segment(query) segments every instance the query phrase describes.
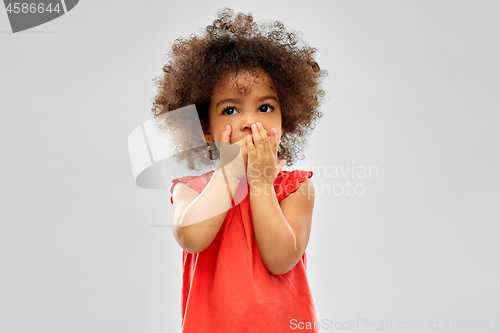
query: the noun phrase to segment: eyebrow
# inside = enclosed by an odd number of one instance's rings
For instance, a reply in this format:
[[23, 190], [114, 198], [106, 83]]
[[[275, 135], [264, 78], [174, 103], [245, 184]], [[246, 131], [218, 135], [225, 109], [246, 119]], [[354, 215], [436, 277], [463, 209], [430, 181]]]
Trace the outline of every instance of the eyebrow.
[[[237, 103], [241, 101], [239, 99], [227, 98], [229, 99], [224, 99], [219, 101], [216, 105], [217, 108], [220, 104], [221, 104], [229, 102], [230, 103]], [[271, 95], [267, 95], [257, 99], [258, 102], [263, 102], [264, 100], [271, 99], [278, 100], [275, 96]]]

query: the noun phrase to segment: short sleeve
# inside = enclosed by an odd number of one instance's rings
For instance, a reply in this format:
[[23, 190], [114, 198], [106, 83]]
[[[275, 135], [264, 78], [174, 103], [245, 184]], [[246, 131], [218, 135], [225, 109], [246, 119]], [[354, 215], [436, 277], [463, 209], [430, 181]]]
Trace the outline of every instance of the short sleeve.
[[175, 186], [179, 183], [185, 183], [190, 187], [197, 191], [199, 193], [201, 193], [208, 183], [213, 173], [213, 171], [204, 174], [200, 176], [186, 176], [179, 178], [173, 179], [172, 182], [173, 183], [170, 188], [170, 196], [171, 194], [170, 200], [173, 205], [173, 191]]
[[296, 191], [299, 187], [301, 182], [305, 181], [306, 179], [310, 179], [313, 175], [312, 171], [295, 170], [293, 171], [282, 171], [278, 176], [275, 182], [275, 190], [277, 194], [278, 202], [285, 198], [292, 193]]

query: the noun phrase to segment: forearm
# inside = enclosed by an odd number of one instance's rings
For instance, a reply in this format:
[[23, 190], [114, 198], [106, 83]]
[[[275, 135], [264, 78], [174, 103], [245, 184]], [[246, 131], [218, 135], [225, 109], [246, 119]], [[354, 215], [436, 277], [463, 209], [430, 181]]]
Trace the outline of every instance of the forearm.
[[[231, 198], [235, 193], [240, 180], [228, 176], [228, 184], [226, 182], [221, 169], [215, 171], [211, 179], [204, 190], [186, 207], [181, 217], [174, 227], [183, 244], [183, 248], [193, 253], [201, 252], [209, 246], [217, 234], [231, 206]], [[228, 193], [231, 192], [231, 197]]]
[[261, 186], [250, 186], [250, 197], [252, 217], [255, 235], [261, 257], [265, 265], [271, 273], [277, 275], [286, 273], [293, 268], [300, 258], [297, 249], [296, 238], [295, 233], [283, 214], [277, 199], [274, 189], [272, 185], [265, 185]]

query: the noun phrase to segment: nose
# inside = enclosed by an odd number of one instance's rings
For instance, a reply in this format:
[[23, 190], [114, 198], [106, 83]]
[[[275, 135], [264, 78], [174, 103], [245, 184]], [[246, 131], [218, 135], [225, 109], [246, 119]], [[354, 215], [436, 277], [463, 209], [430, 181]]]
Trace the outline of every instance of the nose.
[[244, 113], [244, 118], [242, 120], [240, 129], [243, 131], [250, 133], [251, 133], [251, 125], [258, 122], [259, 120], [255, 113], [247, 113], [245, 115]]

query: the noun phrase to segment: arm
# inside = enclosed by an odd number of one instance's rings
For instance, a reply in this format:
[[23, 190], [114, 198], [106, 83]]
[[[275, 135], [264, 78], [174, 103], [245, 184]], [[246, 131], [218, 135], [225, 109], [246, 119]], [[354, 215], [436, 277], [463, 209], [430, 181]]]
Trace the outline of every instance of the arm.
[[261, 257], [265, 265], [272, 274], [277, 275], [285, 274], [295, 266], [305, 250], [309, 239], [314, 201], [314, 188], [311, 181], [307, 179], [299, 185], [297, 191], [291, 194], [278, 203], [273, 184], [276, 177], [284, 165], [285, 160], [281, 160], [276, 166], [278, 139], [275, 127], [271, 131], [270, 137], [260, 123], [252, 125], [253, 141], [248, 135], [247, 140], [248, 163], [247, 176], [250, 187], [250, 199], [254, 230]]
[[[231, 205], [231, 201], [238, 187], [241, 178], [245, 177], [245, 169], [246, 149], [238, 148], [244, 145], [242, 140], [236, 142], [237, 146], [230, 144], [231, 127], [228, 125], [223, 133], [219, 144], [221, 163], [219, 169], [215, 171], [206, 187], [200, 194], [185, 184], [177, 184], [173, 192], [174, 213], [173, 224], [173, 233], [176, 240], [183, 249], [191, 253], [197, 253], [206, 249], [212, 242], [217, 235]], [[235, 153], [239, 153], [235, 158]]]
[[272, 274], [277, 275], [285, 274], [295, 266], [305, 251], [309, 240], [314, 202], [314, 187], [310, 179], [306, 179], [297, 190], [278, 203], [274, 189], [272, 185], [252, 186], [250, 190], [250, 199], [254, 230], [261, 257], [265, 265]]
[[225, 181], [221, 169], [217, 169], [204, 190], [200, 194], [186, 184], [180, 183], [175, 186], [173, 193], [174, 212], [173, 225], [173, 233], [176, 240], [181, 247], [188, 252], [193, 253], [201, 252], [209, 246], [217, 234], [224, 220], [231, 205], [229, 194], [229, 189], [233, 196], [240, 181], [228, 174], [228, 186]]

